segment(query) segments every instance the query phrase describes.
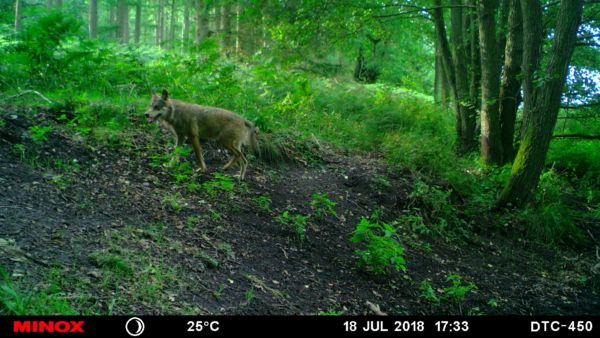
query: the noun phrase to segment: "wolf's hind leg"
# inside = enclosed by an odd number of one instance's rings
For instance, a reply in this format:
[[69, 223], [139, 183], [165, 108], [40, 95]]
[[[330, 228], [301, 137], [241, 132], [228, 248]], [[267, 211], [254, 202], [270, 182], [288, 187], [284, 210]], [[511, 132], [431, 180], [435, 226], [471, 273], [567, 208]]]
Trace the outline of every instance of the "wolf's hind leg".
[[234, 147], [231, 145], [225, 145], [225, 148], [229, 151], [230, 155], [230, 158], [228, 162], [223, 166], [222, 170], [225, 170], [229, 168], [233, 164], [238, 162], [238, 158], [236, 155], [236, 153]]
[[240, 165], [240, 173], [239, 171], [240, 178], [242, 181], [245, 177], [246, 170], [248, 163], [248, 161], [241, 150], [241, 144], [236, 145], [238, 146], [232, 148], [234, 151], [237, 161]]

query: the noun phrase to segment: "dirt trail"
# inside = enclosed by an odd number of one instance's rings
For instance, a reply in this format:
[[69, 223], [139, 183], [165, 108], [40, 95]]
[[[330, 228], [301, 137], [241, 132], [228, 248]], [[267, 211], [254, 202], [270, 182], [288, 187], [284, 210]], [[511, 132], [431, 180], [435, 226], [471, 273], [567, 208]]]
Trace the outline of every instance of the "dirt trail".
[[[321, 311], [336, 311], [351, 314], [371, 314], [366, 302], [378, 305], [382, 311], [391, 314], [600, 314], [600, 303], [597, 291], [576, 279], [587, 272], [593, 262], [569, 253], [540, 255], [540, 250], [487, 231], [464, 240], [447, 240], [437, 237], [419, 237], [409, 233], [401, 233], [406, 251], [407, 273], [397, 272], [385, 277], [374, 276], [358, 269], [354, 252], [358, 248], [348, 240], [359, 219], [383, 207], [385, 219], [395, 219], [408, 204], [412, 183], [408, 176], [390, 173], [377, 159], [343, 154], [324, 149], [322, 161], [316, 164], [275, 166], [251, 160], [246, 182], [210, 194], [200, 185], [215, 178], [212, 173], [196, 174], [189, 182], [197, 182], [197, 187], [176, 183], [168, 167], [153, 165], [152, 156], [164, 151], [166, 136], [159, 141], [141, 133], [128, 148], [88, 144], [71, 132], [51, 123], [44, 111], [30, 120], [13, 108], [6, 108], [0, 114], [5, 122], [0, 130], [0, 238], [8, 241], [39, 262], [16, 255], [1, 255], [0, 264], [23, 289], [44, 290], [50, 285], [58, 285], [61, 298], [68, 299], [77, 312], [105, 314], [184, 314], [201, 313], [224, 314], [317, 314]], [[426, 278], [437, 291], [449, 286], [446, 277], [452, 273], [460, 274], [466, 282], [474, 282], [478, 287], [459, 304], [448, 300], [435, 304], [422, 299], [420, 285]], [[276, 217], [287, 211], [291, 214], [310, 215], [305, 241], [301, 241], [294, 232], [283, 227]], [[312, 193], [326, 193], [336, 203], [337, 217], [316, 218], [310, 206]], [[27, 134], [33, 120], [54, 125], [45, 142], [36, 145]], [[206, 164], [213, 170], [224, 163], [223, 153], [209, 151]]]

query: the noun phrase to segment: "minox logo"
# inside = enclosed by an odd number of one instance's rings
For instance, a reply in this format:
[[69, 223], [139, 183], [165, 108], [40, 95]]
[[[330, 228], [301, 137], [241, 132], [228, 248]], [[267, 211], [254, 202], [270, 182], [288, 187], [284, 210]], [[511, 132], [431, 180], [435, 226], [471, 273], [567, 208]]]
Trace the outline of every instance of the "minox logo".
[[51, 320], [46, 321], [44, 320], [27, 320], [23, 321], [13, 321], [13, 332], [16, 333], [84, 333], [83, 325], [86, 321], [71, 321], [61, 320], [57, 321]]

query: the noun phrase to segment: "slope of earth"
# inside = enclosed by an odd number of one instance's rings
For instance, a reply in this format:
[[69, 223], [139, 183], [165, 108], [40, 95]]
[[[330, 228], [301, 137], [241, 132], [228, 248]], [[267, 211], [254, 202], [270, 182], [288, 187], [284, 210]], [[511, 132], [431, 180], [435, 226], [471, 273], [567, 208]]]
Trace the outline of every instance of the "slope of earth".
[[[358, 267], [355, 251], [362, 246], [348, 240], [362, 216], [392, 221], [417, 202], [412, 195], [414, 181], [408, 173], [391, 172], [378, 158], [335, 152], [321, 142], [314, 148], [319, 161], [274, 165], [251, 159], [246, 182], [231, 179], [232, 171], [220, 175], [214, 171], [226, 161], [225, 155], [215, 149], [207, 149], [208, 173], [182, 174], [177, 165], [159, 161], [167, 152], [170, 137], [141, 130], [129, 135], [127, 143], [98, 143], [53, 120], [54, 116], [44, 109], [7, 107], [1, 109], [0, 142], [0, 265], [22, 293], [43, 296], [47, 306], [29, 310], [36, 313], [63, 311], [88, 314], [317, 314], [324, 312], [363, 314], [381, 312], [400, 315], [461, 314], [600, 314], [597, 276], [593, 270], [597, 261], [592, 253], [554, 252], [538, 248], [529, 242], [496, 234], [490, 226], [466, 227], [467, 236], [418, 235], [405, 226], [397, 229], [405, 251], [407, 270], [378, 277]], [[461, 275], [463, 286], [471, 282], [478, 286], [461, 299], [444, 298], [444, 289], [452, 285], [446, 278], [452, 274]], [[312, 203], [317, 192], [335, 202], [335, 214], [319, 216]], [[426, 300], [423, 281], [441, 301]], [[50, 126], [46, 134], [35, 138], [35, 125]], [[181, 163], [191, 163], [192, 155], [188, 155]], [[493, 225], [493, 215], [485, 221]]]

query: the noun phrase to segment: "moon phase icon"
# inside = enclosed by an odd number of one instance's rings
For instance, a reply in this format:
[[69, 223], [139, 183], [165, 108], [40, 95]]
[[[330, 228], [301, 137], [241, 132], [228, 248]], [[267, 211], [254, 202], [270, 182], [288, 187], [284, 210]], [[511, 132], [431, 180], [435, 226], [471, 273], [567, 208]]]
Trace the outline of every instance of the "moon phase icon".
[[125, 328], [127, 332], [130, 336], [136, 337], [142, 334], [145, 328], [144, 322], [139, 318], [137, 317], [131, 317], [126, 323]]

